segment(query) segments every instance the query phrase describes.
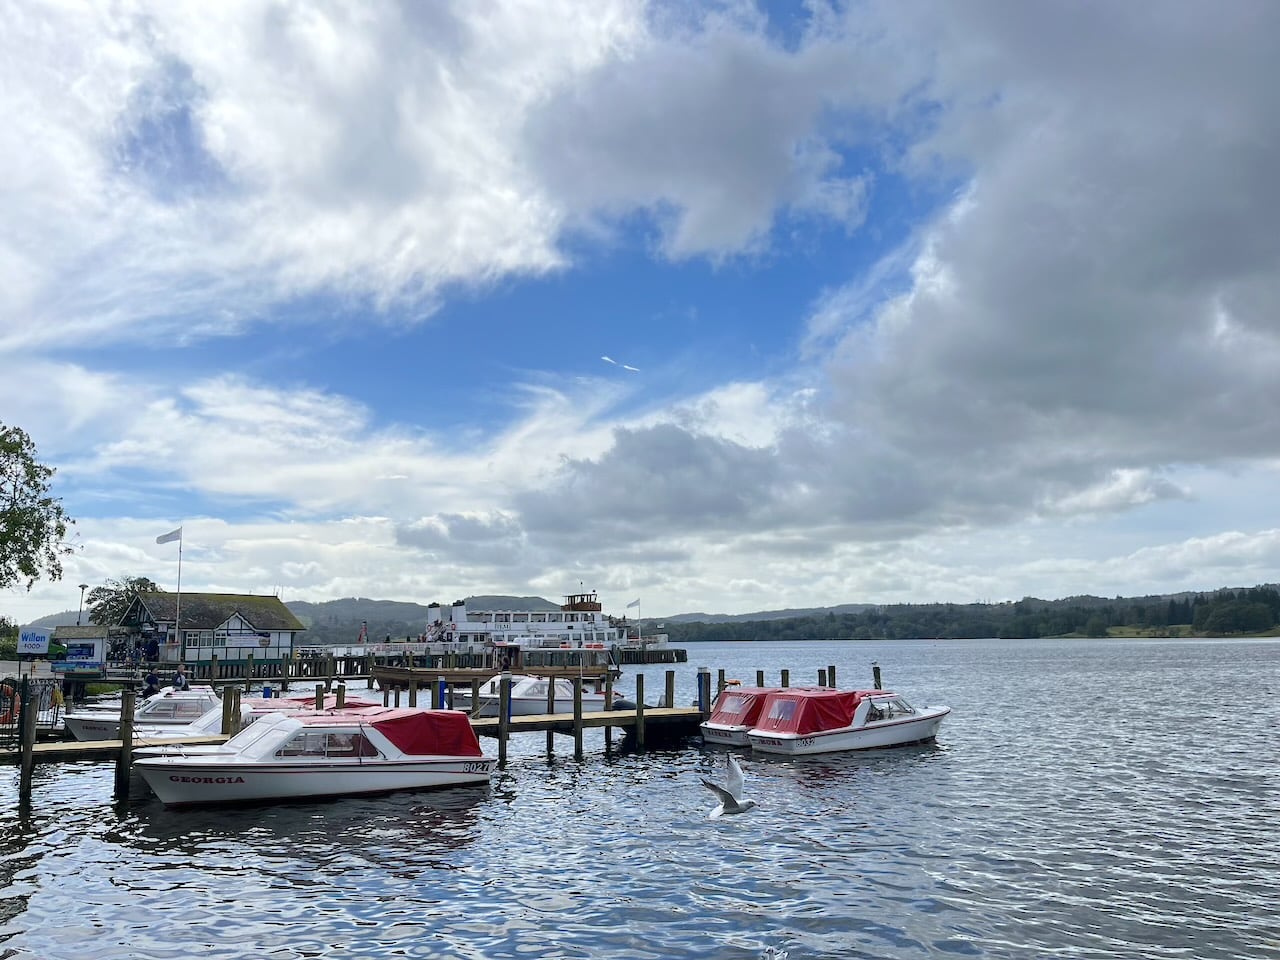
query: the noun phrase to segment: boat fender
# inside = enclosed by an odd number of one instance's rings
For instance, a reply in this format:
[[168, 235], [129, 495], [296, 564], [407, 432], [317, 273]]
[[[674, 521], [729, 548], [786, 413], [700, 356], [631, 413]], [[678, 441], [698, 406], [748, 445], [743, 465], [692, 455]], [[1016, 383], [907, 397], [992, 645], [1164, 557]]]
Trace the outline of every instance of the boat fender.
[[730, 679], [725, 681], [726, 686], [741, 686], [743, 682], [739, 679]]
[[11, 681], [2, 681], [0, 685], [0, 724], [9, 724], [14, 723], [20, 712], [21, 698], [16, 687]]

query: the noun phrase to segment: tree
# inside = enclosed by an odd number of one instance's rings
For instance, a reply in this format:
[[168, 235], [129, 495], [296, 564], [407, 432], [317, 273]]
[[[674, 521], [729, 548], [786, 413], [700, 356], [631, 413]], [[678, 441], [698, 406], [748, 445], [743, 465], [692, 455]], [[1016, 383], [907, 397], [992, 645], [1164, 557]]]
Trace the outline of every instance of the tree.
[[60, 499], [50, 495], [50, 482], [56, 470], [38, 462], [34, 444], [23, 430], [0, 423], [0, 589], [23, 583], [28, 590], [43, 574], [56, 581], [62, 577], [62, 557], [72, 554], [72, 548], [65, 543], [68, 528], [75, 523], [65, 514]]
[[137, 594], [158, 592], [162, 589], [148, 577], [124, 577], [116, 579], [108, 579], [103, 586], [96, 587], [88, 593], [87, 602], [89, 609], [89, 622], [98, 625], [114, 625], [120, 622], [127, 608]]

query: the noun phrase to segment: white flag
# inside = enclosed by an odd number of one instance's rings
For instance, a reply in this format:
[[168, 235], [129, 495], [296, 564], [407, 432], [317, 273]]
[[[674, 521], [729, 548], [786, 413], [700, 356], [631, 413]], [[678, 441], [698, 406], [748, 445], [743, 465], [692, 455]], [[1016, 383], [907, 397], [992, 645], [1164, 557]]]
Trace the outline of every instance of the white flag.
[[168, 533], [157, 537], [156, 544], [163, 544], [177, 540], [181, 542], [182, 536], [182, 526]]
[[638, 607], [640, 603], [640, 599], [636, 599], [625, 606], [628, 608]]

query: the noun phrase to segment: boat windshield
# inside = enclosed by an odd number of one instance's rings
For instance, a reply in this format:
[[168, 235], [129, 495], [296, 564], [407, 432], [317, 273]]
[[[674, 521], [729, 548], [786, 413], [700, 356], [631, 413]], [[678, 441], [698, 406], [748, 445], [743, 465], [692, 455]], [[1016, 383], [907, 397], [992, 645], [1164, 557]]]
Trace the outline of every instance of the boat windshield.
[[749, 698], [745, 696], [737, 694], [731, 694], [725, 696], [716, 711], [717, 713], [730, 714], [740, 714], [745, 713], [755, 698]]
[[380, 752], [361, 731], [351, 731], [333, 732], [305, 730], [299, 732], [278, 750], [276, 756], [286, 758], [300, 757], [315, 758], [360, 758], [380, 756]]
[[193, 721], [197, 719], [209, 709], [211, 700], [201, 697], [192, 699], [180, 698], [168, 698], [148, 700], [135, 714], [135, 720], [143, 722], [161, 720], [176, 720]]
[[771, 705], [767, 719], [775, 721], [785, 721], [789, 720], [794, 716], [798, 702], [792, 699], [775, 699]]

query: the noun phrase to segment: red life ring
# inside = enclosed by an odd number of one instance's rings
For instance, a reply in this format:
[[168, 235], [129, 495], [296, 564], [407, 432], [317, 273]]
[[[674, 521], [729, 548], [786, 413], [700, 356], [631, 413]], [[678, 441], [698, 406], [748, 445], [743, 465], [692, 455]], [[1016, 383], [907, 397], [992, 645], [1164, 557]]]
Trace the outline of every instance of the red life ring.
[[0, 713], [0, 724], [10, 724], [16, 721], [21, 707], [21, 698], [15, 685], [10, 681], [2, 681], [0, 685], [0, 700], [6, 701]]

